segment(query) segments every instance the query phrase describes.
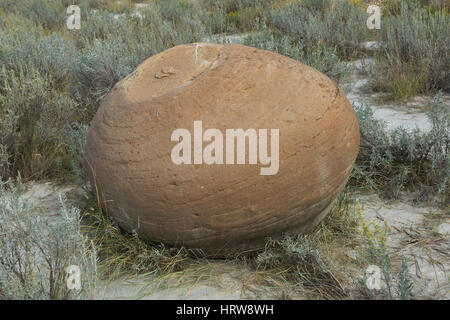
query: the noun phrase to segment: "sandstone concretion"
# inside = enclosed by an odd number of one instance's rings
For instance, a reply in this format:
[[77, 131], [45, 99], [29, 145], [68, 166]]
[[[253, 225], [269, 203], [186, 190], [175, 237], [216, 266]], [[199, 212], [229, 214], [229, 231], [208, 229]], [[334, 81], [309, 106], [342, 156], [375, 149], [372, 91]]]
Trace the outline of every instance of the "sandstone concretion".
[[[328, 214], [333, 201], [344, 187], [351, 172], [359, 147], [359, 131], [357, 119], [350, 103], [336, 84], [326, 76], [314, 69], [282, 55], [237, 44], [220, 45], [207, 43], [195, 43], [175, 47], [147, 59], [131, 74], [116, 84], [103, 101], [90, 126], [86, 148], [86, 164], [93, 189], [97, 191], [107, 212], [127, 231], [134, 230], [146, 239], [171, 245], [200, 249], [208, 254], [218, 256], [254, 249], [262, 246], [266, 237], [276, 238], [284, 234], [308, 233]], [[261, 175], [262, 164], [211, 164], [175, 164], [170, 157], [176, 143], [170, 139], [175, 129], [184, 128], [193, 133], [194, 121], [202, 121], [203, 133], [210, 128], [218, 129], [225, 135], [226, 129], [279, 129], [279, 169], [275, 175]], [[209, 143], [203, 142], [203, 149]]]

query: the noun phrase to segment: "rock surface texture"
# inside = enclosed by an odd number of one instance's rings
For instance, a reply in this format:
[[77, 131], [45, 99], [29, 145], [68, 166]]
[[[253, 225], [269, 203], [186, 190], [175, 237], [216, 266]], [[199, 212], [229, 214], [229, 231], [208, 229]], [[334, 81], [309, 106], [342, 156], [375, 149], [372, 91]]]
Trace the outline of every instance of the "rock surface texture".
[[[327, 77], [314, 69], [275, 53], [235, 44], [223, 45], [195, 43], [172, 48], [146, 60], [131, 74], [117, 84], [104, 100], [93, 120], [88, 135], [86, 150], [86, 164], [94, 190], [98, 191], [108, 212], [128, 231], [135, 230], [141, 235], [153, 241], [201, 249], [208, 254], [219, 256], [260, 247], [266, 237], [276, 237], [284, 233], [307, 233], [320, 222], [328, 212], [332, 202], [346, 184], [359, 149], [359, 132], [357, 120], [351, 105], [341, 90]], [[273, 175], [261, 175], [259, 169], [265, 165], [257, 164], [173, 164], [170, 153], [177, 142], [171, 141], [172, 131], [184, 127], [193, 133], [193, 121], [202, 121], [204, 132], [211, 127], [220, 130], [225, 135], [226, 129], [279, 129], [279, 172]], [[203, 142], [203, 149], [209, 143]]]

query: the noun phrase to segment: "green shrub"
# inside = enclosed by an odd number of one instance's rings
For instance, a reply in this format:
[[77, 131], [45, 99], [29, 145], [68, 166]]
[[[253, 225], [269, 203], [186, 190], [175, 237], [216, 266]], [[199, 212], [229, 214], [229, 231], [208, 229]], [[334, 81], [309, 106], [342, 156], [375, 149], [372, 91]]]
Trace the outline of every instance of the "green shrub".
[[[24, 28], [19, 28], [13, 32], [4, 29], [0, 29], [0, 63], [5, 69], [17, 72], [21, 71], [27, 73], [32, 70], [36, 70], [44, 77], [52, 77], [56, 88], [62, 86], [68, 82], [70, 65], [75, 54], [75, 48], [72, 42], [65, 40], [59, 33], [54, 33], [46, 37], [40, 28], [35, 28], [25, 32]], [[0, 75], [0, 80], [3, 80], [2, 75]]]
[[200, 0], [200, 5], [204, 8], [209, 11], [213, 11], [222, 10], [226, 14], [233, 12], [237, 12], [242, 9], [251, 7], [252, 8], [266, 8], [272, 6], [274, 1], [272, 0]]
[[[96, 280], [96, 251], [82, 234], [80, 228], [80, 214], [78, 209], [66, 207], [64, 198], [60, 197], [61, 206], [60, 215], [53, 222], [41, 212], [34, 210], [30, 201], [21, 198], [25, 188], [20, 184], [14, 185], [10, 182], [4, 183], [0, 181], [0, 242], [0, 299], [23, 299], [30, 300], [53, 299], [80, 299], [89, 297]], [[69, 291], [66, 284], [66, 268], [74, 264], [80, 268], [81, 288]]]
[[372, 69], [371, 76], [372, 85], [377, 90], [390, 92], [395, 99], [405, 99], [418, 94], [427, 94], [434, 93], [440, 90], [450, 91], [450, 57], [448, 53], [450, 49], [450, 19], [447, 13], [442, 10], [431, 13], [423, 9], [410, 9], [404, 4], [401, 9], [401, 14], [397, 17], [390, 17], [383, 20], [384, 26], [381, 30], [381, 35], [383, 46], [378, 53], [376, 67]]
[[353, 241], [357, 225], [357, 220], [354, 211], [355, 202], [351, 195], [351, 189], [348, 185], [337, 197], [332, 206], [330, 211], [317, 227], [314, 230], [311, 235], [311, 238], [319, 243], [322, 249], [326, 249], [331, 247], [331, 250], [335, 249], [332, 245], [334, 243], [341, 247], [345, 244], [346, 240]]
[[449, 160], [450, 140], [450, 110], [442, 102], [442, 95], [438, 93], [433, 102], [428, 117], [432, 125], [431, 131], [426, 132], [398, 128], [393, 131], [386, 131], [384, 121], [375, 119], [371, 108], [366, 105], [360, 105], [355, 107], [359, 122], [361, 138], [361, 145], [356, 164], [355, 173], [353, 177], [359, 185], [381, 190], [385, 196], [395, 198], [402, 189], [409, 187], [418, 187], [421, 192], [418, 197], [425, 201], [433, 192], [440, 198], [436, 200], [445, 204], [449, 196], [450, 158]]
[[1, 11], [18, 13], [27, 19], [32, 21], [38, 25], [42, 25], [44, 28], [53, 30], [61, 28], [65, 24], [66, 12], [66, 8], [70, 5], [64, 6], [64, 2], [51, 0], [2, 0], [0, 7]]
[[[84, 103], [84, 107], [96, 106], [99, 101], [108, 93], [117, 82], [129, 74], [146, 58], [152, 55], [152, 49], [138, 43], [133, 44], [121, 38], [115, 38], [111, 38], [103, 41], [95, 40], [92, 45], [86, 48], [78, 54], [72, 67], [73, 89], [77, 100]], [[94, 108], [93, 112], [97, 111]]]
[[3, 158], [0, 162], [3, 164], [0, 176], [7, 177], [11, 176], [15, 177], [19, 171], [26, 178], [35, 178], [54, 177], [67, 170], [70, 162], [65, 143], [65, 139], [76, 110], [76, 104], [67, 94], [54, 90], [52, 79], [44, 77], [32, 69], [26, 75], [19, 70], [18, 74], [12, 71], [7, 71], [3, 67], [2, 76], [3, 81], [0, 96], [0, 142]]
[[79, 5], [82, 10], [106, 10], [110, 12], [117, 13], [121, 13], [128, 12], [134, 5], [138, 1], [133, 0], [122, 0], [118, 1], [104, 0], [77, 0], [75, 4], [73, 0], [62, 0], [66, 8], [72, 4]]
[[[166, 35], [168, 39], [175, 38], [179, 40], [184, 37], [183, 43], [196, 41], [192, 39], [200, 40], [204, 34], [206, 29], [205, 22], [208, 18], [208, 13], [203, 10], [196, 4], [187, 0], [158, 0], [140, 11], [144, 16], [144, 24], [151, 28], [155, 32], [159, 32], [163, 31], [162, 27], [171, 29], [172, 37]], [[160, 39], [164, 41], [165, 37]]]
[[323, 11], [331, 9], [332, 5], [332, 1], [330, 0], [301, 0], [301, 5], [310, 10], [316, 12], [323, 12]]
[[215, 10], [210, 12], [208, 17], [205, 22], [205, 25], [207, 29], [210, 34], [220, 34], [225, 33], [228, 28], [226, 24], [226, 13], [225, 15], [223, 11], [217, 10]]
[[279, 8], [272, 10], [268, 16], [268, 23], [269, 27], [291, 37], [297, 41], [301, 41], [304, 45], [308, 52], [312, 52], [319, 44], [327, 48], [335, 48], [340, 57], [347, 58], [357, 56], [360, 52], [360, 43], [369, 37], [369, 32], [366, 26], [367, 15], [365, 11], [362, 7], [353, 5], [346, 1], [337, 2], [332, 8], [317, 12], [322, 6], [322, 4], [314, 2], [303, 3], [298, 1], [295, 2], [286, 4]]
[[231, 12], [226, 15], [225, 19], [226, 27], [226, 31], [230, 33], [238, 33], [249, 32], [257, 27], [259, 21], [264, 19], [264, 10], [261, 8], [246, 7], [236, 12]]
[[89, 125], [74, 122], [71, 127], [68, 133], [67, 140], [67, 144], [71, 154], [71, 161], [72, 171], [78, 183], [81, 184], [86, 180], [86, 173], [84, 167], [85, 147]]
[[125, 27], [127, 20], [125, 19], [118, 19], [114, 18], [114, 14], [106, 11], [93, 12], [89, 10], [81, 13], [82, 17], [82, 26], [80, 30], [74, 30], [69, 32], [69, 36], [73, 39], [78, 49], [82, 49], [92, 44], [94, 40], [105, 40], [110, 37], [120, 34]]
[[427, 8], [431, 13], [441, 8], [445, 7], [445, 0], [440, 1], [432, 0], [386, 0], [382, 2], [383, 14], [395, 16], [400, 16], [401, 14], [402, 7], [405, 6], [410, 9]]
[[402, 260], [401, 270], [397, 276], [398, 280], [398, 284], [396, 294], [399, 300], [407, 300], [411, 299], [411, 295], [413, 287], [413, 282], [412, 282], [408, 273], [408, 268], [407, 261], [406, 257], [403, 257]]
[[0, 10], [0, 29], [2, 32], [7, 31], [7, 33], [12, 34], [19, 36], [23, 35], [26, 32], [31, 33], [35, 33], [38, 29], [42, 30], [43, 29], [41, 25], [35, 23], [29, 19], [17, 12], [11, 11], [4, 11]]
[[256, 256], [254, 262], [257, 270], [273, 271], [282, 274], [283, 278], [288, 281], [292, 281], [302, 287], [309, 289], [323, 297], [332, 298], [344, 298], [347, 294], [335, 277], [328, 263], [322, 256], [319, 250], [313, 247], [307, 236], [301, 235], [294, 237], [285, 235], [282, 239], [278, 240], [268, 239], [264, 250]]
[[188, 16], [191, 18], [195, 18], [200, 11], [194, 5], [192, 2], [184, 0], [161, 0], [156, 2], [158, 8], [161, 14], [162, 19], [169, 21], [174, 24], [178, 23], [180, 20], [180, 18]]
[[228, 0], [224, 1], [220, 0], [202, 0], [199, 5], [210, 14], [208, 18], [204, 23], [212, 34], [249, 32], [256, 28], [258, 21], [263, 21], [266, 14], [270, 9], [274, 2], [270, 0]]
[[244, 44], [266, 50], [273, 51], [297, 60], [318, 70], [337, 82], [338, 82], [346, 78], [350, 72], [350, 66], [348, 63], [341, 61], [334, 50], [329, 48], [325, 48], [321, 46], [315, 48], [309, 54], [307, 51], [303, 45], [302, 42], [298, 42], [287, 36], [282, 36], [268, 32], [266, 29], [263, 32], [252, 34], [245, 38]]

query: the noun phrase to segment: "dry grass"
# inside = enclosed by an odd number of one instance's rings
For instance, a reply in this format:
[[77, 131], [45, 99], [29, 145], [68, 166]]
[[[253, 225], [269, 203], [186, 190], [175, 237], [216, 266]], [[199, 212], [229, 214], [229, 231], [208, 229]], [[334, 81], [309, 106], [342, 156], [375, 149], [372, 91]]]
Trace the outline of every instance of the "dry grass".
[[343, 244], [349, 242], [356, 233], [354, 219], [350, 214], [352, 206], [346, 191], [336, 200], [329, 215], [310, 235], [294, 237], [287, 236], [277, 241], [269, 239], [261, 250], [241, 253], [224, 260], [209, 260], [199, 253], [183, 248], [170, 248], [160, 244], [154, 244], [140, 238], [135, 234], [126, 233], [109, 217], [101, 205], [100, 198], [92, 194], [88, 198], [88, 205], [84, 215], [85, 230], [94, 241], [99, 259], [99, 273], [102, 279], [109, 281], [140, 275], [146, 277], [147, 283], [137, 296], [142, 297], [148, 294], [148, 290], [195, 286], [200, 283], [220, 288], [223, 274], [229, 275], [237, 270], [241, 271], [238, 276], [242, 294], [255, 291], [257, 296], [265, 287], [277, 293], [279, 297], [287, 297], [300, 294], [306, 297], [317, 299], [341, 299], [348, 298], [348, 293], [341, 283], [343, 278], [332, 261], [339, 261], [336, 254]]

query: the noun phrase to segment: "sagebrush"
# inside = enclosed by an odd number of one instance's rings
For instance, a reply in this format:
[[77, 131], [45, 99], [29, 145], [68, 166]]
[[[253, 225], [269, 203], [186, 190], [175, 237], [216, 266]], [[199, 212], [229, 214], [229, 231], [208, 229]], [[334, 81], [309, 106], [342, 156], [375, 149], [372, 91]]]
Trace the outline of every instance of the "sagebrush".
[[[50, 217], [33, 207], [33, 203], [22, 196], [25, 191], [25, 185], [10, 182], [0, 183], [0, 299], [29, 299], [33, 300], [50, 299], [81, 299], [90, 297], [96, 281], [96, 250], [81, 231], [80, 214], [79, 209], [67, 207], [64, 197], [60, 196], [61, 208], [57, 217]], [[68, 289], [66, 268], [72, 265], [78, 266], [81, 272], [81, 288], [72, 290]]]

